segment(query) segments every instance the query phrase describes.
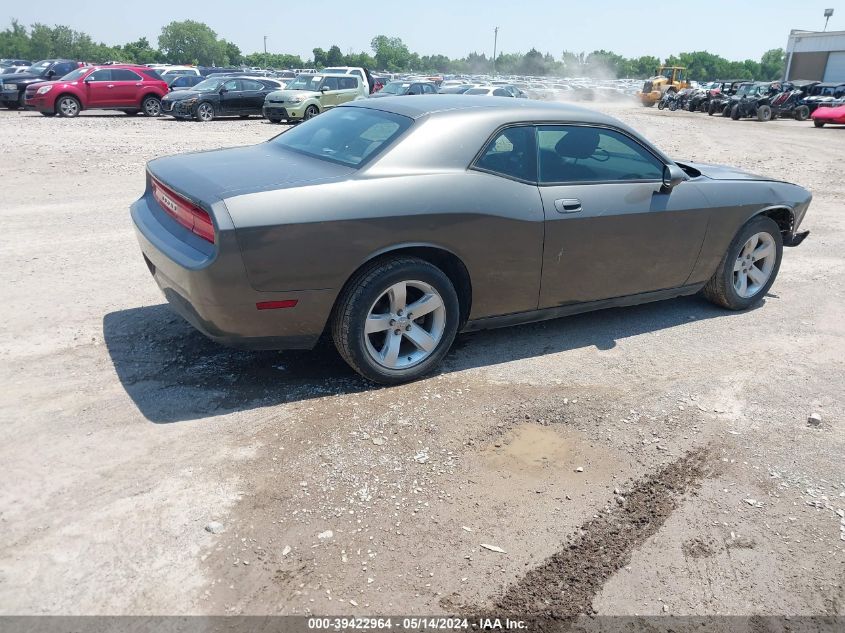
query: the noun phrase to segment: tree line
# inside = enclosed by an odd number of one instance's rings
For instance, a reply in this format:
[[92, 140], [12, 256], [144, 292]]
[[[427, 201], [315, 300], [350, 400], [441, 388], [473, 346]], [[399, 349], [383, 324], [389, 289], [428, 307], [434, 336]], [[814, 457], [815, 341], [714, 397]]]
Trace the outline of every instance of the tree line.
[[[488, 74], [493, 72], [510, 75], [549, 76], [587, 76], [601, 78], [643, 78], [653, 75], [661, 60], [653, 56], [627, 58], [609, 51], [599, 50], [587, 54], [563, 51], [558, 58], [548, 52], [543, 53], [533, 48], [526, 53], [500, 53], [494, 61], [483, 53], [472, 52], [462, 58], [452, 59], [444, 55], [421, 55], [411, 51], [401, 38], [378, 35], [371, 40], [371, 51], [344, 53], [336, 44], [327, 48], [314, 48], [309, 60], [294, 54], [257, 52], [245, 54], [235, 44], [220, 37], [206, 24], [191, 20], [171, 22], [162, 28], [155, 47], [144, 37], [122, 45], [110, 45], [94, 41], [91, 36], [64, 25], [49, 26], [38, 22], [27, 27], [12, 19], [10, 26], [0, 32], [0, 58], [23, 58], [33, 60], [61, 57], [94, 62], [116, 61], [142, 64], [159, 62], [219, 66], [247, 65], [280, 69], [291, 68], [341, 66], [361, 66], [382, 71], [463, 74]], [[764, 53], [760, 60], [733, 61], [705, 51], [687, 52], [668, 57], [663, 63], [687, 67], [691, 79], [741, 79], [776, 80], [782, 78], [785, 62], [784, 49], [773, 49]]]

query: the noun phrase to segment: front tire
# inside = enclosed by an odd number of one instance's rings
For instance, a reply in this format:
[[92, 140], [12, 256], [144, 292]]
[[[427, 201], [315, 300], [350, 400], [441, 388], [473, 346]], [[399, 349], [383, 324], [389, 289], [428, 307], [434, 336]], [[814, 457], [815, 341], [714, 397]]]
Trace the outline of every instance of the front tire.
[[816, 119], [812, 122], [814, 122], [814, 126], [817, 128], [823, 128], [825, 124], [826, 123], [817, 119]]
[[770, 121], [773, 117], [773, 113], [769, 105], [760, 105], [757, 110], [757, 118], [759, 122], [766, 122]]
[[208, 102], [202, 102], [197, 106], [196, 113], [196, 119], [201, 122], [209, 122], [213, 120], [215, 116], [214, 108], [212, 104]]
[[366, 379], [381, 384], [397, 384], [418, 379], [434, 370], [451, 347], [460, 322], [460, 306], [454, 286], [444, 272], [429, 262], [411, 257], [397, 257], [377, 262], [361, 271], [350, 281], [338, 300], [332, 318], [332, 335], [339, 353], [352, 368]]
[[738, 105], [735, 105], [731, 110], [730, 116], [732, 120], [739, 120], [740, 116], [740, 110]]
[[799, 121], [806, 121], [810, 115], [809, 109], [806, 105], [802, 105], [795, 109], [794, 114], [794, 118]]
[[314, 105], [310, 105], [305, 109], [303, 116], [303, 120], [308, 120], [318, 115], [320, 110]]
[[76, 98], [68, 95], [64, 95], [56, 102], [56, 111], [62, 118], [72, 118], [77, 117], [81, 109], [81, 104]]
[[779, 270], [783, 249], [782, 235], [778, 226], [772, 219], [765, 216], [757, 216], [749, 221], [737, 234], [729, 246], [715, 273], [702, 290], [703, 295], [712, 302], [729, 310], [745, 310], [760, 302], [773, 284]]

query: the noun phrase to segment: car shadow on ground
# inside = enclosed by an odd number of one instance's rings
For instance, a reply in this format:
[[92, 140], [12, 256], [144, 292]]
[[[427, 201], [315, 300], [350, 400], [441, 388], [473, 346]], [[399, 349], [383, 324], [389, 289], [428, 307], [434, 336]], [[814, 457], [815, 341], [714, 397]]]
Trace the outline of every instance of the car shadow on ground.
[[[103, 320], [104, 339], [118, 377], [126, 391], [145, 418], [156, 423], [184, 421], [332, 395], [360, 392], [380, 388], [363, 380], [344, 363], [329, 341], [322, 341], [312, 351], [256, 352], [236, 350], [221, 346], [204, 337], [169, 309], [166, 303], [108, 313]], [[685, 297], [633, 307], [611, 309], [533, 324], [460, 335], [441, 367], [442, 374], [594, 346], [599, 352], [613, 348], [618, 340], [648, 332], [670, 329], [694, 321], [731, 315], [698, 297]]]

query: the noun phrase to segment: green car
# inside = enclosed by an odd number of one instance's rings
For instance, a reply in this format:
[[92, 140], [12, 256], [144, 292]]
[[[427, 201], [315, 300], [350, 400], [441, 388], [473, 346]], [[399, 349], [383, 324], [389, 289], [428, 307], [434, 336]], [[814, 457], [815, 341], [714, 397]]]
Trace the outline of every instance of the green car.
[[360, 78], [355, 75], [300, 74], [282, 90], [275, 91], [267, 95], [263, 108], [264, 117], [273, 122], [307, 120], [333, 107], [366, 95], [366, 90], [362, 90]]

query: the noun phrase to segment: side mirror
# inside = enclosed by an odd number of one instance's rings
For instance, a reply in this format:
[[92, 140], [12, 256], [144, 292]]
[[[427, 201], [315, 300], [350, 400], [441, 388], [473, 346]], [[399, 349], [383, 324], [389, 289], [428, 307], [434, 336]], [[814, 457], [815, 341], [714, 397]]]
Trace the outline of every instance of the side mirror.
[[686, 179], [686, 174], [681, 168], [673, 164], [664, 166], [663, 175], [663, 188], [670, 191], [675, 187]]
[[46, 77], [51, 78], [56, 74], [54, 70], [52, 69], [48, 70]]
[[228, 89], [224, 87], [221, 87], [219, 90], [219, 94], [224, 94], [228, 92]]
[[320, 88], [320, 92], [323, 93], [324, 93], [330, 90], [330, 88], [328, 85], [324, 85]]

